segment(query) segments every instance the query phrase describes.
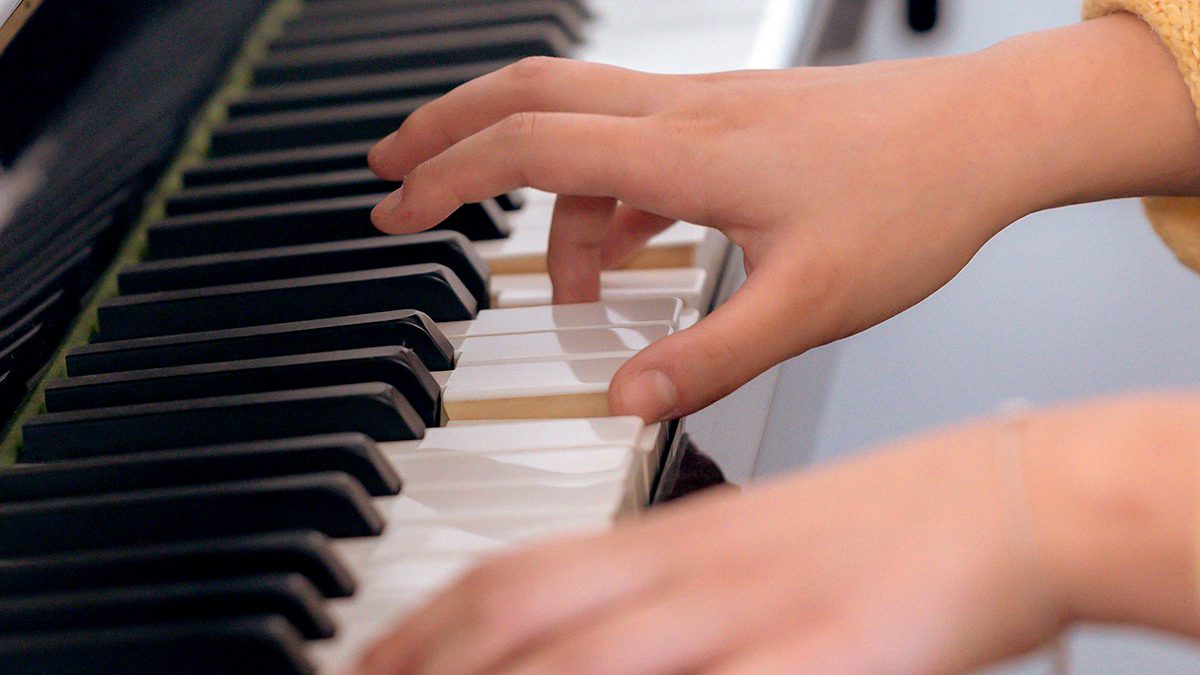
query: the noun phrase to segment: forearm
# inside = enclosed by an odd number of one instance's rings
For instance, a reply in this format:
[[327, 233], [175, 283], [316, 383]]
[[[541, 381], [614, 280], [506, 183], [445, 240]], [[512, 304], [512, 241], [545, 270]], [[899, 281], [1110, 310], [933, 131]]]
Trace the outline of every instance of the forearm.
[[1027, 212], [1075, 203], [1130, 196], [1200, 194], [1200, 131], [1194, 103], [1174, 57], [1147, 24], [1132, 15], [1119, 14], [1068, 27], [1018, 37], [974, 55], [995, 88], [993, 99], [1005, 108], [994, 113], [989, 134], [997, 140], [1000, 161], [1013, 168], [1017, 181], [1013, 194]]
[[1197, 551], [1200, 546], [1200, 398], [1193, 395], [1162, 395], [1123, 399], [1119, 401], [1035, 415], [1025, 427], [1026, 475], [1035, 535], [1050, 588], [1057, 590], [1056, 600], [1068, 618], [1147, 625], [1192, 635], [1200, 635], [1200, 593]]

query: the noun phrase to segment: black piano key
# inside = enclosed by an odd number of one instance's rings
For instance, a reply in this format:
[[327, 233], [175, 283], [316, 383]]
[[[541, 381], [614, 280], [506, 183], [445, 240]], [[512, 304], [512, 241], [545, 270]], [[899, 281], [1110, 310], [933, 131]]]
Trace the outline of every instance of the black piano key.
[[393, 12], [365, 15], [348, 15], [332, 19], [325, 17], [308, 18], [302, 15], [287, 25], [281, 34], [270, 44], [273, 50], [365, 39], [406, 36], [441, 31], [541, 21], [555, 24], [575, 42], [582, 40], [584, 18], [577, 9], [558, 0], [516, 0], [501, 4], [487, 4], [472, 6], [402, 7]]
[[[149, 254], [151, 259], [189, 256], [364, 238], [378, 237], [381, 233], [370, 222], [370, 212], [387, 194], [379, 194], [302, 202], [207, 213], [169, 218], [150, 226], [148, 230]], [[510, 233], [506, 216], [494, 200], [462, 206], [435, 229], [460, 232], [474, 241], [504, 238]]]
[[184, 189], [169, 197], [166, 204], [167, 215], [179, 215], [283, 203], [388, 192], [398, 188], [400, 184], [381, 180], [368, 168], [270, 178]]
[[[244, 154], [212, 159], [186, 170], [182, 176], [185, 189], [274, 178], [359, 169], [367, 169], [367, 154], [376, 141], [372, 141], [304, 147], [278, 151]], [[505, 211], [519, 210], [524, 203], [520, 193], [508, 193], [495, 199]]]
[[[325, 19], [333, 19], [395, 12], [402, 9], [415, 11], [444, 5], [446, 0], [310, 0], [306, 4], [303, 12], [295, 21], [318, 18]], [[494, 4], [509, 4], [513, 0], [458, 0], [454, 5], [466, 12], [479, 7]], [[572, 8], [585, 17], [592, 16], [586, 0], [558, 0], [562, 5]]]
[[62, 552], [297, 530], [314, 530], [334, 538], [376, 536], [382, 531], [383, 521], [358, 481], [340, 472], [250, 481], [8, 504], [0, 504], [0, 557], [26, 557]]
[[0, 635], [17, 635], [27, 633], [196, 620], [219, 620], [261, 615], [276, 615], [286, 618], [306, 640], [332, 637], [334, 633], [333, 621], [323, 606], [323, 596], [300, 574], [281, 574], [237, 578], [189, 581], [184, 583], [147, 585], [5, 598], [0, 605]]
[[405, 398], [427, 426], [438, 426], [441, 420], [440, 387], [412, 350], [402, 347], [391, 346], [364, 349], [213, 363], [67, 378], [49, 383], [45, 390], [47, 411], [55, 412], [124, 406], [153, 403], [377, 382], [391, 385]]
[[328, 435], [99, 457], [53, 462], [15, 465], [0, 472], [0, 503], [5, 503], [206, 484], [317, 473], [341, 472], [356, 478], [372, 496], [396, 495], [401, 491], [401, 479], [373, 440], [361, 434]]
[[244, 154], [211, 159], [186, 170], [183, 175], [184, 188], [191, 188], [268, 178], [368, 168], [367, 154], [376, 141], [304, 147], [286, 150]]
[[477, 307], [474, 297], [448, 268], [435, 264], [421, 264], [403, 267], [144, 294], [111, 298], [99, 306], [100, 340], [115, 340], [215, 330], [408, 309], [422, 311], [436, 321], [454, 321], [474, 318]]
[[212, 133], [210, 154], [216, 158], [239, 154], [281, 150], [312, 145], [336, 144], [379, 139], [396, 130], [411, 113], [433, 99], [429, 97], [416, 97], [396, 100], [342, 105], [276, 112], [234, 118], [216, 128]]
[[388, 236], [161, 260], [145, 261], [126, 268], [119, 276], [119, 286], [122, 294], [133, 294], [272, 280], [286, 278], [339, 273], [423, 263], [438, 263], [450, 269], [474, 296], [480, 309], [486, 309], [490, 301], [488, 290], [489, 269], [475, 249], [463, 235], [455, 232], [441, 231], [398, 236]]
[[266, 85], [342, 76], [386, 73], [428, 66], [519, 58], [527, 56], [567, 56], [571, 49], [571, 39], [558, 25], [546, 22], [528, 23], [409, 36], [401, 40], [386, 39], [364, 40], [321, 46], [291, 49], [272, 53], [255, 69], [254, 78], [255, 84]]
[[239, 99], [230, 104], [229, 111], [230, 118], [324, 106], [375, 102], [413, 97], [442, 95], [460, 85], [510, 64], [512, 59], [418, 68], [392, 73], [369, 75], [345, 76], [270, 86], [253, 87]]
[[327, 536], [314, 531], [288, 531], [214, 539], [207, 539], [0, 560], [0, 597], [44, 593], [202, 580], [263, 574], [301, 573], [326, 597], [348, 597], [355, 592], [355, 582], [350, 572], [334, 552]]
[[391, 312], [253, 327], [89, 344], [71, 350], [66, 357], [68, 374], [76, 376], [216, 362], [393, 345], [408, 347], [414, 351], [431, 371], [453, 369], [454, 348], [439, 328], [424, 313], [404, 310]]
[[22, 461], [35, 462], [164, 449], [349, 432], [362, 433], [377, 441], [411, 440], [423, 437], [425, 425], [409, 403], [392, 387], [378, 382], [311, 389], [147, 404], [35, 415], [23, 427]]
[[520, 211], [524, 206], [526, 201], [523, 195], [518, 192], [513, 192], [498, 196], [494, 199], [500, 207], [505, 211]]
[[42, 675], [49, 673], [80, 675], [111, 675], [115, 673], [170, 673], [174, 675], [259, 675], [263, 673], [282, 675], [311, 675], [317, 671], [306, 655], [304, 639], [284, 617], [272, 615], [228, 620], [190, 621], [119, 627], [47, 632], [14, 636], [0, 636], [0, 660], [7, 675]]

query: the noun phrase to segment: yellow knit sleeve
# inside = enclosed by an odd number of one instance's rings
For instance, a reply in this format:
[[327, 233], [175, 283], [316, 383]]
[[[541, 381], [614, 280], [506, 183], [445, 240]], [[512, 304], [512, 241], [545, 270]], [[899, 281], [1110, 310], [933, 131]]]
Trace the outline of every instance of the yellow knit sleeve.
[[[1197, 115], [1200, 120], [1200, 0], [1084, 0], [1084, 18], [1089, 19], [1122, 11], [1130, 12], [1143, 18], [1165, 42], [1177, 59], [1180, 70], [1188, 84], [1197, 107]], [[1183, 263], [1200, 272], [1200, 197], [1152, 197], [1145, 200], [1146, 210], [1153, 227]]]

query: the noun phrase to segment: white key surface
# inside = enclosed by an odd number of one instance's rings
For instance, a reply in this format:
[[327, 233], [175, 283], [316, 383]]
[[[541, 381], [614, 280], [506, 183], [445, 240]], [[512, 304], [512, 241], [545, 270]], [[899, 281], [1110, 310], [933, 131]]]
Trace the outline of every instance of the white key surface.
[[613, 327], [662, 322], [677, 323], [683, 308], [682, 300], [660, 297], [595, 303], [482, 310], [473, 320], [438, 323], [439, 328], [450, 339], [476, 336], [516, 334], [582, 328]]
[[529, 361], [566, 360], [604, 356], [623, 356], [627, 358], [656, 341], [670, 335], [673, 329], [669, 323], [659, 323], [625, 327], [567, 330], [512, 335], [471, 337], [452, 340], [459, 353], [457, 367]]
[[[705, 306], [711, 289], [707, 272], [701, 268], [673, 268], [645, 270], [609, 270], [601, 273], [601, 299], [608, 302], [650, 298], [679, 298], [688, 307], [699, 308]], [[551, 304], [552, 300], [552, 286], [548, 274], [513, 274], [494, 276], [491, 281], [492, 305], [499, 308], [521, 307]]]
[[449, 420], [476, 419], [514, 419], [601, 416], [608, 415], [607, 390], [614, 374], [627, 361], [628, 357], [600, 358], [459, 367], [451, 372], [443, 393], [443, 407]]

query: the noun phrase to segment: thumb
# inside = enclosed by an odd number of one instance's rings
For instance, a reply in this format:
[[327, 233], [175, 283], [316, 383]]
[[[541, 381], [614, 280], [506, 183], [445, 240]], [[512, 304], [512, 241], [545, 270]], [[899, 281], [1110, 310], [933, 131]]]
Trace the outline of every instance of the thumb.
[[784, 280], [761, 270], [759, 274], [752, 275], [738, 292], [710, 315], [690, 328], [652, 344], [630, 360], [615, 375], [608, 394], [610, 409], [614, 415], [637, 415], [648, 421], [672, 419], [694, 412], [723, 397], [779, 362], [803, 351], [803, 340], [792, 309], [789, 295], [795, 288]]

